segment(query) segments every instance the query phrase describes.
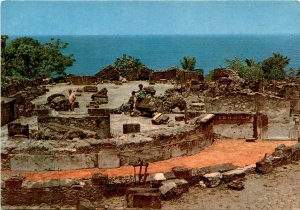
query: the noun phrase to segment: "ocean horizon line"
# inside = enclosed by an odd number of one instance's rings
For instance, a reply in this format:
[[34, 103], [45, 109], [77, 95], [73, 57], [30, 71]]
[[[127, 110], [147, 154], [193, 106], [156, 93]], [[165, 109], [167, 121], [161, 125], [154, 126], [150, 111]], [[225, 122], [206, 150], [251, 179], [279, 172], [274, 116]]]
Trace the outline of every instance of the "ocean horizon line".
[[38, 37], [47, 36], [75, 36], [73, 37], [80, 36], [99, 36], [108, 37], [106, 36], [113, 37], [118, 37], [122, 36], [127, 37], [133, 37], [152, 36], [300, 36], [300, 33], [279, 33], [273, 34], [275, 33], [269, 34], [251, 34], [253, 33], [245, 34], [240, 34], [236, 33], [230, 34], [60, 34], [62, 35], [56, 34], [6, 34], [4, 33], [0, 35], [6, 35], [14, 37], [19, 37], [30, 36], [35, 37], [40, 36]]

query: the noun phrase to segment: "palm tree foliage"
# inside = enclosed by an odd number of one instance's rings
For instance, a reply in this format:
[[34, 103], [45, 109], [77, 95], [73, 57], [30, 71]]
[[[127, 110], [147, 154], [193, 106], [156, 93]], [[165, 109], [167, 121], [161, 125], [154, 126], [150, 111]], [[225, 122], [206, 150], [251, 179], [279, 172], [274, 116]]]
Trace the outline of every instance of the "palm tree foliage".
[[188, 70], [191, 71], [195, 69], [196, 63], [196, 58], [194, 57], [184, 56], [182, 60], [181, 61], [181, 66], [184, 70]]

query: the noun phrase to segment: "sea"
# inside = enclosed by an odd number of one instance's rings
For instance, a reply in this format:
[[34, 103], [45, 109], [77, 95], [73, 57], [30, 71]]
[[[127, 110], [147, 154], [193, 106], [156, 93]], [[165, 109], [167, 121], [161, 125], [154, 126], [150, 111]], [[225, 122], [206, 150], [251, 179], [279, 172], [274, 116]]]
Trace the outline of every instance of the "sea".
[[[67, 55], [73, 53], [76, 60], [72, 67], [68, 68], [66, 72], [78, 75], [93, 75], [108, 65], [113, 64], [116, 58], [120, 57], [124, 54], [132, 56], [139, 59], [145, 65], [157, 71], [160, 71], [172, 66], [180, 66], [181, 59], [185, 56], [197, 57], [196, 68], [203, 69], [205, 73], [216, 68], [227, 66], [226, 60], [229, 59], [239, 58], [243, 60], [250, 58], [258, 62], [273, 55], [271, 53], [280, 53], [286, 56], [290, 59], [290, 63], [287, 69], [300, 67], [300, 34], [298, 35], [146, 35], [139, 35], [135, 36], [129, 35], [116, 35], [66, 36], [29, 36], [43, 43], [49, 42], [51, 38], [59, 38], [61, 41], [69, 43], [69, 46], [62, 52]], [[10, 40], [17, 37], [13, 35]]]

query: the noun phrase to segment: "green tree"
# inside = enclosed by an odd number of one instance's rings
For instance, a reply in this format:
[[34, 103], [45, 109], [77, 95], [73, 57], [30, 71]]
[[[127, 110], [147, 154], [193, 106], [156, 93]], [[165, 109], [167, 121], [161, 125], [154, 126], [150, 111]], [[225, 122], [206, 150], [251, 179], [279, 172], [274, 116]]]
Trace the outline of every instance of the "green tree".
[[61, 50], [65, 49], [68, 45], [67, 43], [63, 43], [58, 38], [57, 40], [51, 39], [51, 42], [44, 44], [40, 44], [38, 41], [31, 38], [25, 37], [15, 39], [8, 43], [6, 43], [7, 37], [1, 37], [1, 43], [4, 43], [1, 56], [2, 62], [2, 74], [5, 76], [19, 76], [27, 78], [35, 78], [41, 76], [49, 76], [54, 73], [60, 75], [64, 74], [65, 69], [71, 66], [75, 60], [73, 55], [66, 56], [62, 54]]
[[194, 57], [184, 56], [180, 63], [181, 63], [181, 67], [185, 70], [187, 70], [191, 71], [195, 69], [196, 62], [196, 58]]
[[133, 71], [137, 70], [142, 67], [144, 67], [144, 66], [140, 61], [140, 60], [131, 56], [127, 56], [126, 54], [123, 54], [122, 58], [117, 58], [114, 63], [115, 67], [120, 73], [122, 77], [124, 77], [128, 78], [128, 77]]
[[227, 59], [228, 68], [233, 70], [237, 72], [240, 77], [250, 81], [255, 81], [263, 78], [263, 74], [262, 70], [258, 64], [257, 65], [253, 59], [247, 59], [244, 61], [241, 60], [237, 58], [234, 59], [228, 60]]
[[285, 68], [289, 63], [290, 59], [288, 57], [284, 56], [279, 53], [273, 53], [273, 56], [266, 59], [260, 63], [264, 76], [264, 78], [269, 79], [275, 79], [279, 80], [281, 79], [285, 79], [286, 75]]

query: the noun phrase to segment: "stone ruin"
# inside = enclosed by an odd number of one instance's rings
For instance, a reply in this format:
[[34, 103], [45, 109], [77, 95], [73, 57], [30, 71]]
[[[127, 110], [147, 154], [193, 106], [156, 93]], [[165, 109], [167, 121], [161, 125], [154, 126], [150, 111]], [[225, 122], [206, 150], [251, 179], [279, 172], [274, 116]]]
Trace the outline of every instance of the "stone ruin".
[[[299, 84], [276, 83], [250, 86], [233, 72], [220, 70], [210, 82], [195, 79], [180, 87], [174, 84], [174, 88], [168, 90], [162, 95], [157, 96], [155, 86], [144, 87], [148, 97], [139, 105], [140, 115], [148, 116], [154, 127], [167, 125], [156, 130], [144, 131], [141, 123], [122, 122], [122, 135], [112, 135], [111, 115], [126, 113], [127, 102], [118, 108], [101, 108], [101, 104], [106, 106], [109, 101], [107, 88], [98, 89], [98, 85], [89, 82], [95, 78], [73, 78], [73, 82], [82, 85], [76, 93], [89, 94], [90, 100], [86, 112], [68, 113], [67, 99], [64, 94], [59, 93], [48, 96], [46, 104], [29, 106], [21, 109], [27, 110], [20, 115], [21, 104], [17, 102], [24, 93], [13, 94], [18, 98], [2, 98], [3, 109], [7, 110], [1, 116], [3, 124], [8, 123], [8, 138], [1, 152], [1, 170], [12, 172], [19, 171], [31, 171], [48, 172], [61, 170], [102, 169], [116, 169], [123, 166], [135, 165], [141, 160], [150, 165], [154, 162], [177, 157], [196, 154], [213, 144], [215, 139], [245, 139], [248, 143], [260, 139], [300, 139], [299, 107]], [[15, 206], [48, 204], [67, 205], [90, 208], [93, 202], [102, 200], [107, 196], [119, 194], [126, 195], [127, 208], [161, 208], [162, 200], [176, 199], [189, 190], [190, 186], [216, 187], [222, 184], [229, 189], [242, 190], [244, 186], [242, 180], [248, 173], [269, 173], [274, 167], [300, 160], [299, 144], [289, 147], [281, 146], [273, 153], [255, 164], [242, 168], [227, 163], [213, 166], [190, 169], [178, 166], [167, 172], [161, 173], [145, 173], [143, 185], [135, 185], [136, 176], [128, 176], [116, 177], [98, 173], [93, 174], [90, 179], [68, 179], [44, 181], [29, 181], [21, 175], [8, 175], [3, 179], [2, 192], [2, 204]], [[33, 116], [37, 118], [37, 126], [13, 122], [20, 116], [24, 118]], [[164, 82], [165, 73], [152, 74], [149, 83]], [[175, 115], [173, 123], [169, 116]], [[113, 71], [112, 67], [105, 71]]]

